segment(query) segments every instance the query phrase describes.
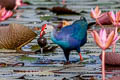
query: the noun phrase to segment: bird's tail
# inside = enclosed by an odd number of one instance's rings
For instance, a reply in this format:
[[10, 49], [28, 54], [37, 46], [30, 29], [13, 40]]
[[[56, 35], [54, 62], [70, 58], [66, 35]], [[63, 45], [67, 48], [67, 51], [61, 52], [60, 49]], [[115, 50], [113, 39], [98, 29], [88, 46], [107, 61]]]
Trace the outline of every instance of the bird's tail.
[[88, 28], [89, 30], [92, 26], [93, 25], [97, 23], [95, 22], [91, 22], [88, 24]]

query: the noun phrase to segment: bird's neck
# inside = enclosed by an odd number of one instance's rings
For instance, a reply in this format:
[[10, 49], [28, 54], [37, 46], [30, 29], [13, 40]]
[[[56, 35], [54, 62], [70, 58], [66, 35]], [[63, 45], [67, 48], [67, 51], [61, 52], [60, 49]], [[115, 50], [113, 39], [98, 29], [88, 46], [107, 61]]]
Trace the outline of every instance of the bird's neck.
[[55, 28], [51, 31], [51, 35], [53, 35], [57, 33], [57, 28]]

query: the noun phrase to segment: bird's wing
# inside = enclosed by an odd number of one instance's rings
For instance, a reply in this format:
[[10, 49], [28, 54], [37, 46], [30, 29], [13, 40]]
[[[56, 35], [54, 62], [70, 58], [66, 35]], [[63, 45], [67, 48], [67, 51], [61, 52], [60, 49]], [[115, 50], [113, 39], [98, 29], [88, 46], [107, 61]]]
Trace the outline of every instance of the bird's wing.
[[67, 41], [68, 41], [69, 38], [72, 37], [73, 33], [74, 33], [74, 29], [72, 25], [68, 26], [67, 26], [63, 28], [59, 31], [54, 34], [55, 38], [60, 41], [60, 40]]
[[[70, 42], [68, 41], [70, 41], [72, 37], [70, 36], [74, 33], [73, 32], [72, 28], [69, 28], [65, 27], [63, 28], [59, 31], [54, 32], [52, 36], [51, 37], [52, 41], [61, 46], [61, 47], [68, 48], [70, 46]], [[69, 27], [69, 26], [68, 25], [68, 27]]]

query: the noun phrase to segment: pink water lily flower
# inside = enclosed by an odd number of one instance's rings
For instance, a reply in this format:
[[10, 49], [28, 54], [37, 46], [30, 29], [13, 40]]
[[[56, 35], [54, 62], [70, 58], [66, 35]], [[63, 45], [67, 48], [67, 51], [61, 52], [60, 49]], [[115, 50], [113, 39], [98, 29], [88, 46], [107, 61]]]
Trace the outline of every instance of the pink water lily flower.
[[[106, 32], [106, 29], [102, 28], [98, 34], [97, 31], [93, 30], [92, 33], [92, 35], [96, 43], [102, 50], [102, 80], [105, 80], [105, 50], [110, 47], [113, 41], [114, 41], [115, 31], [116, 30], [110, 31], [112, 32], [108, 35]], [[116, 42], [116, 37], [115, 40]]]
[[90, 14], [92, 18], [96, 19], [100, 17], [101, 15], [101, 11], [97, 5], [95, 9], [96, 10], [91, 9], [91, 13]]
[[98, 35], [97, 31], [93, 30], [92, 35], [94, 39], [95, 40], [97, 45], [104, 50], [108, 48], [112, 43], [113, 41], [117, 41], [116, 40], [116, 37], [115, 40], [112, 39], [114, 39], [115, 31], [111, 31], [111, 32], [108, 36], [105, 29], [104, 28], [100, 30], [99, 34]]
[[5, 8], [2, 8], [0, 11], [0, 21], [3, 21], [7, 19], [13, 15], [13, 12], [9, 10], [8, 12]]
[[[105, 14], [101, 14], [101, 11], [97, 5], [94, 11], [92, 8], [91, 11], [90, 16], [94, 19], [96, 19], [96, 23], [99, 24], [100, 27], [104, 28], [104, 27], [101, 23], [103, 22], [99, 20], [102, 19], [100, 18], [104, 18], [104, 17], [103, 15], [105, 15]], [[102, 16], [103, 16], [103, 17], [100, 17]], [[106, 16], [105, 18], [106, 19]]]
[[113, 11], [109, 12], [108, 14], [112, 23], [116, 26], [120, 26], [120, 11], [118, 11], [115, 15]]
[[116, 31], [115, 29], [115, 35], [113, 43], [113, 51], [112, 49], [113, 53], [115, 53], [116, 42], [119, 38], [120, 40], [120, 37], [118, 35], [117, 30], [120, 25], [120, 11], [116, 12], [116, 13], [115, 15], [113, 11], [109, 12], [108, 14], [112, 23], [116, 28], [115, 27]]

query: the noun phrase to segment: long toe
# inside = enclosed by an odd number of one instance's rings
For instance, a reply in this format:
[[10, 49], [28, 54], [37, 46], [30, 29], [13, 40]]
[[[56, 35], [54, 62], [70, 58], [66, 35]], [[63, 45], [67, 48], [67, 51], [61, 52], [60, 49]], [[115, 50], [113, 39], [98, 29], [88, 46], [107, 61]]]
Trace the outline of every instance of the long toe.
[[71, 64], [70, 61], [68, 61], [64, 63], [64, 65], [68, 65]]

